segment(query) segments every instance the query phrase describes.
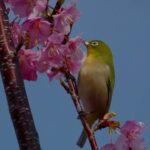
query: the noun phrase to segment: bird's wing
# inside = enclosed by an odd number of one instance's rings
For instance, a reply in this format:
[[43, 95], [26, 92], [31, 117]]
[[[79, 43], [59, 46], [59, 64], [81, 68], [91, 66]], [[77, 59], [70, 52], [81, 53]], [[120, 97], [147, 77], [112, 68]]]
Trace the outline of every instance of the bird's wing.
[[109, 110], [110, 106], [112, 97], [113, 89], [114, 89], [115, 77], [114, 67], [113, 67], [109, 69], [113, 72], [110, 72], [113, 74], [109, 75], [107, 82], [108, 98], [107, 104], [106, 107], [107, 105], [106, 114]]
[[109, 111], [109, 110], [111, 102], [112, 95], [112, 91], [110, 79], [108, 79], [107, 83], [108, 97], [107, 103], [106, 106], [107, 106], [105, 114], [106, 113]]

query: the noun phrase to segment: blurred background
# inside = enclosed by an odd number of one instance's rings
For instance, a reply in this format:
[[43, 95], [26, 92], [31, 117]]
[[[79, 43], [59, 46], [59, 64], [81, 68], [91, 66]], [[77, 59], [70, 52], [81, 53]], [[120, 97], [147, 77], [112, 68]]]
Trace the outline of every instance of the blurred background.
[[[119, 120], [122, 124], [127, 120], [135, 120], [144, 122], [146, 126], [143, 136], [145, 139], [147, 148], [150, 149], [149, 136], [150, 138], [150, 95], [149, 97], [150, 89], [150, 15], [150, 0], [112, 0], [114, 1], [106, 0], [90, 1], [92, 0], [81, 1], [77, 0], [77, 6], [81, 12], [81, 18], [73, 27], [72, 36], [81, 35], [83, 39], [87, 40], [94, 39], [100, 39], [106, 42], [112, 49], [114, 57], [116, 74], [116, 81], [111, 108], [110, 111], [114, 111], [118, 114], [115, 119]], [[37, 82], [29, 81], [25, 81], [26, 88], [33, 115], [40, 138], [42, 150], [47, 150], [52, 149], [57, 150], [61, 149], [70, 150], [78, 150], [76, 143], [82, 129], [82, 126], [80, 122], [77, 118], [77, 114], [69, 95], [64, 90], [60, 85], [58, 81], [49, 81], [46, 75], [39, 74]], [[0, 104], [0, 148], [4, 150], [19, 150], [14, 131], [9, 114], [3, 87], [1, 80], [0, 83], [0, 93], [1, 97]], [[98, 131], [96, 135], [99, 147], [110, 142], [110, 139], [107, 128], [106, 130]], [[88, 141], [84, 149], [86, 150], [90, 149]], [[53, 5], [55, 0], [49, 2]], [[81, 48], [86, 52], [84, 47]]]

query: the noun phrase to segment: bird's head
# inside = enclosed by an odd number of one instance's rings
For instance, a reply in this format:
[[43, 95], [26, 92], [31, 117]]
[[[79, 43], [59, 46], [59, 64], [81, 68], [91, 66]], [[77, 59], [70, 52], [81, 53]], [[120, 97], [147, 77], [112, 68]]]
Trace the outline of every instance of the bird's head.
[[100, 40], [92, 40], [90, 41], [84, 41], [84, 45], [86, 46], [88, 53], [88, 55], [101, 55], [103, 57], [107, 56], [112, 55], [111, 52], [111, 50], [108, 45], [104, 42]]
[[89, 41], [84, 41], [84, 45], [88, 48], [86, 49], [93, 48], [91, 49], [96, 49], [109, 48], [107, 44], [104, 42], [100, 40], [93, 40]]

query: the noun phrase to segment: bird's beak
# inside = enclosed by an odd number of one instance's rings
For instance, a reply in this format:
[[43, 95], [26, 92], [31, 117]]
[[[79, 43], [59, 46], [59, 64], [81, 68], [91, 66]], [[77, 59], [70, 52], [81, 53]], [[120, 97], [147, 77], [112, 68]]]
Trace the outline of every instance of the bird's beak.
[[87, 46], [90, 44], [88, 41], [84, 41], [84, 45]]

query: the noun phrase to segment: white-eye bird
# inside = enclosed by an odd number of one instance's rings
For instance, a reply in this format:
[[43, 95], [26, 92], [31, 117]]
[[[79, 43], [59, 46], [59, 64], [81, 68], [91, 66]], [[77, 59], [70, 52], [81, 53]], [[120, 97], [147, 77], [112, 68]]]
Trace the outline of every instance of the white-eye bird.
[[[102, 119], [104, 115], [108, 112], [110, 105], [114, 86], [115, 80], [115, 74], [114, 69], [113, 58], [111, 50], [107, 44], [102, 41], [98, 40], [93, 40], [91, 41], [85, 41], [84, 43], [87, 49], [87, 56], [84, 61], [81, 67], [78, 78], [78, 93], [84, 108], [85, 114], [87, 111], [87, 115], [85, 116], [90, 127], [94, 124], [96, 120], [101, 119]], [[81, 135], [77, 143], [78, 146], [83, 147], [86, 141], [87, 137], [86, 132], [83, 130]]]

